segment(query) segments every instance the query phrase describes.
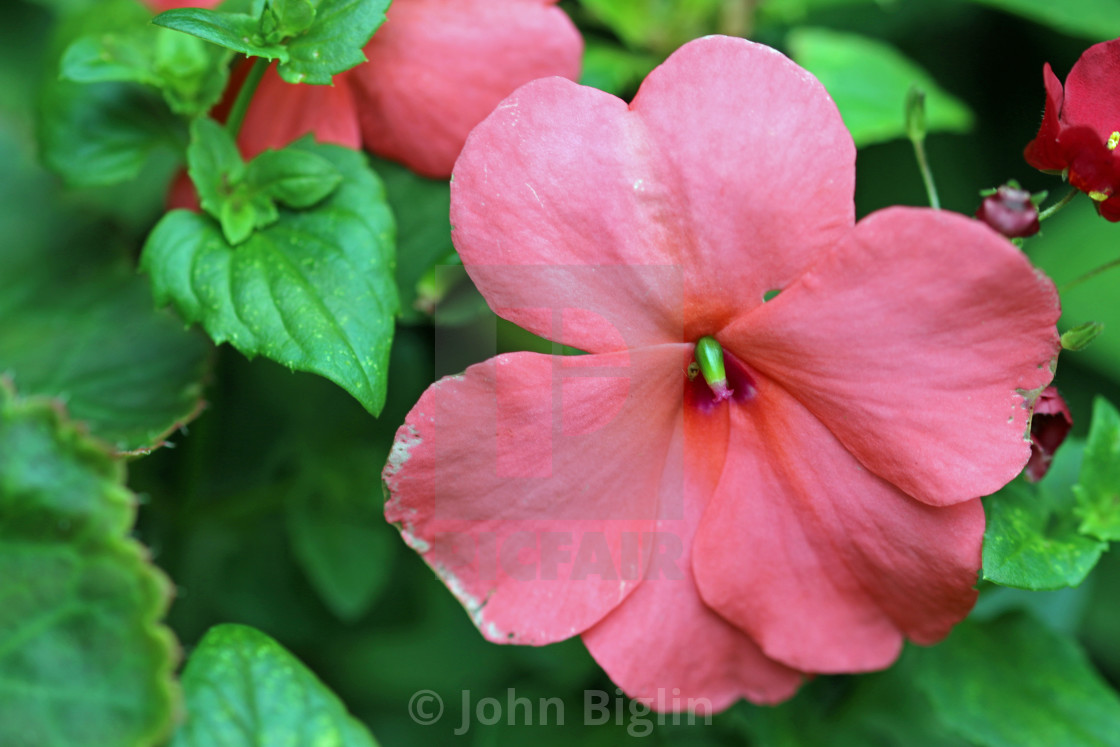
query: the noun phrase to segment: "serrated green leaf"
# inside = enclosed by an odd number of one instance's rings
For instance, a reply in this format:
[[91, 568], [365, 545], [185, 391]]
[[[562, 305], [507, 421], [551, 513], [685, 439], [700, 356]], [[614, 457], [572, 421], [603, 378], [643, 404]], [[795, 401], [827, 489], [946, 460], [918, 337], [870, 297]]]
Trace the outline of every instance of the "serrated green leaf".
[[971, 129], [974, 116], [966, 105], [940, 88], [930, 75], [889, 45], [863, 36], [824, 29], [802, 27], [790, 32], [786, 40], [793, 59], [816, 76], [833, 98], [858, 147], [906, 136], [905, 104], [911, 87], [916, 86], [926, 93], [926, 128], [928, 132], [942, 131], [965, 132]]
[[983, 500], [988, 519], [983, 546], [983, 578], [1001, 585], [1031, 590], [1046, 590], [1079, 585], [1096, 564], [1107, 544], [1080, 534], [1074, 514], [1073, 486], [1081, 458], [1081, 445], [1068, 440], [1058, 451], [1047, 475], [1036, 485], [1018, 479], [997, 493]]
[[298, 143], [290, 145], [329, 159], [344, 177], [334, 194], [309, 211], [280, 211], [280, 220], [234, 249], [227, 243], [218, 226], [205, 215], [173, 210], [156, 227], [143, 250], [142, 268], [151, 275], [157, 303], [173, 303], [188, 322], [200, 322], [215, 342], [228, 342], [250, 357], [260, 353], [288, 367], [318, 373], [341, 385], [375, 416], [384, 404], [388, 359], [398, 301], [394, 281], [394, 226], [381, 183], [360, 154], [338, 146]]
[[258, 18], [243, 13], [231, 13], [201, 8], [177, 8], [160, 13], [151, 22], [157, 25], [191, 35], [224, 48], [246, 55], [284, 62], [290, 58], [286, 46], [279, 44], [265, 44], [259, 38], [260, 26]]
[[94, 83], [90, 84], [56, 81], [44, 85], [39, 124], [39, 143], [44, 162], [72, 186], [101, 186], [133, 179], [158, 150], [177, 151], [186, 145], [186, 125], [172, 113], [158, 92], [134, 83]]
[[278, 66], [279, 75], [289, 83], [330, 84], [333, 76], [366, 61], [363, 48], [384, 21], [389, 0], [321, 0], [317, 3], [315, 21], [306, 32], [290, 39], [286, 45], [291, 58]]
[[1062, 3], [1049, 0], [973, 0], [976, 2], [1027, 18], [1061, 32], [1096, 41], [1104, 41], [1120, 36], [1120, 0], [1079, 0], [1075, 3]]
[[[158, 447], [168, 434], [193, 418], [201, 408], [202, 383], [211, 347], [201, 335], [187, 332], [172, 315], [154, 310], [148, 286], [130, 263], [95, 254], [74, 254], [74, 241], [66, 240], [49, 249], [38, 247], [33, 257], [0, 250], [0, 346], [0, 374], [7, 373], [24, 393], [56, 397], [65, 401], [73, 417], [86, 423], [92, 433], [122, 452], [139, 452]], [[100, 250], [110, 239], [86, 232], [84, 240]]]
[[301, 472], [296, 484], [286, 493], [285, 508], [287, 528], [295, 554], [301, 566], [327, 606], [343, 621], [355, 621], [366, 611], [389, 580], [396, 545], [384, 519], [382, 501], [378, 491], [369, 488], [380, 483], [380, 467], [386, 455], [373, 457], [365, 446], [359, 449], [332, 451], [328, 457], [302, 459], [300, 466]]
[[1093, 415], [1079, 481], [1074, 490], [1077, 500], [1076, 514], [1081, 519], [1080, 532], [1100, 540], [1120, 540], [1120, 414], [1104, 397], [1097, 397], [1094, 402]]
[[145, 745], [160, 742], [170, 729], [176, 699], [172, 674], [177, 656], [172, 635], [159, 624], [170, 598], [168, 581], [148, 563], [144, 549], [126, 536], [133, 522], [135, 498], [123, 487], [124, 468], [44, 400], [19, 400], [0, 382], [0, 576], [5, 582], [0, 615], [0, 744], [69, 747], [76, 744]]
[[1056, 633], [1027, 615], [1019, 613], [980, 623], [967, 621], [959, 625], [942, 644], [930, 649], [911, 647], [906, 654], [912, 678], [926, 694], [943, 724], [970, 743], [984, 747], [1051, 747], [1055, 745], [1076, 745], [1080, 747], [1114, 747], [1120, 744], [1120, 699], [1093, 668], [1074, 640]]
[[275, 641], [255, 629], [240, 625], [227, 624], [214, 627], [206, 634], [188, 662], [182, 680], [189, 717], [171, 740], [171, 747], [260, 747], [276, 745], [315, 745], [319, 747], [376, 747], [376, 742], [363, 725], [347, 713], [345, 706], [313, 673]]
[[307, 151], [295, 149], [266, 150], [252, 160], [247, 168], [246, 180], [251, 187], [292, 208], [308, 208], [329, 196], [340, 184], [342, 176], [330, 161]]

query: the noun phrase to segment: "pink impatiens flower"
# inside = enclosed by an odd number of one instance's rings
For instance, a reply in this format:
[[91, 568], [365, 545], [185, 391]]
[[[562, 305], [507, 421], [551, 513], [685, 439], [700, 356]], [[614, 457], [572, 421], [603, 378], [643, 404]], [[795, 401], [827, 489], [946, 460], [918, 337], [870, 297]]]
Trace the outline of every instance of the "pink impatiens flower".
[[1113, 222], [1120, 221], [1120, 123], [1120, 95], [1115, 87], [1120, 71], [1120, 39], [1093, 45], [1082, 54], [1069, 73], [1064, 88], [1047, 62], [1043, 69], [1046, 98], [1043, 120], [1037, 135], [1025, 148], [1025, 158], [1029, 164], [1041, 170], [1066, 174], [1072, 185], [1092, 197], [1101, 216]]
[[[383, 475], [389, 494], [385, 512], [467, 609], [482, 633], [492, 641], [542, 645], [578, 634], [620, 688], [662, 710], [724, 708], [740, 697], [767, 703], [789, 698], [808, 673], [860, 672], [889, 666], [906, 639], [929, 645], [944, 636], [973, 606], [985, 521], [980, 500], [1015, 477], [1029, 459], [1029, 404], [1052, 377], [1059, 311], [1055, 288], [1008, 241], [977, 221], [948, 212], [893, 207], [854, 223], [854, 146], [834, 104], [816, 79], [770, 48], [739, 39], [709, 36], [684, 46], [647, 77], [633, 103], [559, 79], [537, 80], [511, 95], [470, 135], [451, 181], [453, 238], [467, 270], [496, 313], [539, 335], [589, 352], [582, 356], [501, 355], [432, 385], [406, 417]], [[698, 344], [722, 354], [725, 371], [715, 392], [693, 361]]]
[[[242, 127], [238, 143], [247, 158], [270, 148], [280, 148], [307, 133], [314, 133], [319, 141], [366, 149], [430, 177], [447, 178], [469, 132], [505, 97], [523, 83], [545, 76], [579, 77], [583, 40], [566, 14], [554, 6], [558, 0], [394, 0], [387, 12], [387, 19], [364, 49], [368, 61], [335, 77], [333, 86], [286, 84], [271, 66], [258, 87]], [[181, 7], [216, 7], [218, 0], [149, 0], [149, 5], [159, 11]]]

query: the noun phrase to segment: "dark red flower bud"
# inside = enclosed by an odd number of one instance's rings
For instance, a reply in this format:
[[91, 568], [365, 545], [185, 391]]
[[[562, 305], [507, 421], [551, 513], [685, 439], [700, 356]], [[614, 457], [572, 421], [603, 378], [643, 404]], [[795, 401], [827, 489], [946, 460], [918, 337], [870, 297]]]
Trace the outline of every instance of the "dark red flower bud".
[[1025, 477], [1032, 482], [1038, 482], [1047, 473], [1055, 453], [1066, 437], [1072, 426], [1072, 418], [1065, 401], [1054, 386], [1048, 386], [1040, 395], [1035, 404], [1031, 425], [1031, 455], [1025, 469]]
[[1111, 221], [1120, 221], [1120, 119], [1120, 91], [1115, 84], [1120, 70], [1120, 39], [1094, 45], [1083, 53], [1071, 70], [1064, 87], [1047, 63], [1044, 67], [1044, 82], [1047, 96], [1043, 120], [1037, 136], [1026, 147], [1024, 154], [1029, 164], [1043, 171], [1066, 174], [1072, 185], [1092, 197], [1100, 215]]
[[1004, 184], [992, 194], [986, 197], [974, 216], [1007, 238], [1019, 238], [1031, 236], [1037, 233], [1040, 227], [1038, 210], [1031, 198], [1031, 192]]

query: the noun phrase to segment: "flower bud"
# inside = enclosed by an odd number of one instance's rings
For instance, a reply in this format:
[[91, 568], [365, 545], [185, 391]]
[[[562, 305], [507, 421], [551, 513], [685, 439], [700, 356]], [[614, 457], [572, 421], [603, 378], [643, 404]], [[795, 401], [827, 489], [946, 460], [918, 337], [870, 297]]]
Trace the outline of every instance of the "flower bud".
[[1031, 455], [1025, 469], [1025, 476], [1028, 481], [1037, 482], [1045, 476], [1056, 452], [1067, 436], [1072, 426], [1072, 418], [1065, 401], [1054, 386], [1050, 386], [1043, 390], [1036, 401], [1031, 422]]
[[1030, 192], [1010, 185], [1003, 185], [985, 198], [974, 216], [1007, 238], [1021, 238], [1035, 235], [1039, 230], [1039, 214]]

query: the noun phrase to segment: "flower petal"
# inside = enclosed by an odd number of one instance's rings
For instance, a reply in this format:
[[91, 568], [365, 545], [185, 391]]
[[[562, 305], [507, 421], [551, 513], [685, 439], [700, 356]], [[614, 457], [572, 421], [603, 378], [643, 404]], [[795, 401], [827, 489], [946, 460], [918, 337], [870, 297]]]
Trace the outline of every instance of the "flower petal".
[[687, 346], [678, 344], [608, 355], [555, 357], [526, 353], [503, 355], [468, 369], [463, 376], [443, 379], [425, 392], [400, 429], [383, 476], [390, 496], [385, 513], [466, 607], [485, 637], [498, 642], [542, 644], [567, 638], [588, 628], [625, 598], [641, 580], [651, 552], [650, 534], [659, 513], [681, 513], [681, 463], [678, 432]]
[[[270, 66], [264, 75], [255, 93], [242, 126], [238, 142], [244, 156], [249, 159], [268, 149], [279, 149], [308, 133], [313, 133], [318, 142], [335, 144], [357, 149], [361, 143], [355, 106], [350, 90], [337, 82], [334, 86], [290, 84], [281, 79], [274, 66]], [[241, 80], [229, 88], [231, 92], [239, 90]], [[227, 102], [232, 103], [232, 92], [227, 98]]]
[[792, 286], [718, 336], [725, 347], [793, 393], [867, 468], [922, 501], [940, 506], [992, 493], [1019, 474], [1029, 456], [1029, 402], [1052, 378], [1051, 363], [1060, 348], [1055, 324], [1061, 310], [1052, 282], [1036, 270], [1018, 249], [979, 222], [948, 212], [894, 207], [869, 216], [836, 249]]
[[1094, 44], [1082, 54], [1072, 68], [1066, 80], [1064, 101], [1061, 108], [1061, 120], [1071, 126], [1089, 126], [1100, 135], [1102, 144], [1107, 141], [1110, 134], [1115, 131], [1120, 131], [1120, 98], [1114, 95], [1116, 82], [1120, 77], [1120, 39]]
[[693, 568], [703, 600], [720, 614], [753, 636], [768, 656], [794, 668], [812, 672], [858, 672], [886, 667], [899, 653], [904, 635], [922, 644], [936, 642], [967, 614], [976, 599], [975, 584], [980, 565], [984, 517], [979, 499], [940, 509], [918, 502], [864, 469], [817, 419], [780, 386], [760, 376], [758, 397], [748, 404], [731, 406], [730, 459], [694, 539]]
[[364, 50], [369, 62], [345, 74], [358, 99], [364, 144], [370, 151], [401, 162], [425, 176], [447, 178], [470, 130], [487, 116], [502, 99], [523, 84], [540, 77], [559, 76], [574, 79], [579, 75], [583, 40], [568, 17], [554, 5], [557, 0], [395, 0], [387, 13], [388, 18]]
[[719, 616], [701, 600], [691, 571], [692, 539], [701, 516], [722, 472], [728, 437], [728, 407], [721, 407], [707, 414], [685, 406], [685, 517], [659, 521], [655, 531], [660, 538], [679, 538], [675, 544], [664, 540], [661, 544], [680, 551], [682, 574], [677, 579], [658, 572], [653, 562], [640, 586], [606, 617], [583, 634], [583, 639], [594, 658], [630, 698], [643, 698], [656, 710], [681, 710], [673, 702], [699, 714], [721, 711], [743, 696], [756, 703], [775, 703], [790, 697], [802, 683], [803, 675], [767, 658], [751, 638]]
[[[777, 52], [741, 39], [708, 36], [685, 45], [649, 75], [631, 106], [608, 94], [556, 79], [533, 82], [511, 96], [473, 132], [457, 164], [452, 185], [453, 238], [466, 267], [495, 311], [544, 337], [554, 333], [535, 311], [541, 297], [550, 298], [558, 308], [581, 308], [610, 321], [631, 347], [698, 337], [715, 332], [741, 310], [762, 302], [765, 291], [788, 284], [851, 228], [853, 217], [854, 146], [835, 107], [819, 82]], [[597, 330], [573, 325], [563, 342], [592, 352], [613, 349]]]
[[1043, 69], [1046, 100], [1043, 119], [1036, 137], [1026, 147], [1024, 151], [1025, 160], [1033, 167], [1044, 171], [1061, 172], [1068, 166], [1066, 158], [1058, 143], [1061, 127], [1058, 116], [1061, 114], [1064, 95], [1062, 85], [1051, 69], [1049, 63], [1045, 63]]

